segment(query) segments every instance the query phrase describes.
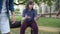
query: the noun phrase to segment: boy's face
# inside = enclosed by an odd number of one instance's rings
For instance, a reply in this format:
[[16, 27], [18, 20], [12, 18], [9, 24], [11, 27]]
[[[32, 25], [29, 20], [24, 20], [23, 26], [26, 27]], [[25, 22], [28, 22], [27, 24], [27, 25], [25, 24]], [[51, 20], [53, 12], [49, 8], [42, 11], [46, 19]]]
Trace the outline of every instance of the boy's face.
[[29, 9], [32, 9], [34, 5], [32, 4], [30, 4], [29, 7]]

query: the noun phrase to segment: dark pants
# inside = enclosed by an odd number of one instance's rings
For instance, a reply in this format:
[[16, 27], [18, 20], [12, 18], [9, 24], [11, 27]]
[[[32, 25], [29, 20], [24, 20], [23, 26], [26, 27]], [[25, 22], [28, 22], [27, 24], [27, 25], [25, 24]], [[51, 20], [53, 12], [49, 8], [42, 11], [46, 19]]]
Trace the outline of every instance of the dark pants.
[[25, 30], [27, 27], [31, 27], [33, 31], [33, 34], [38, 34], [38, 27], [35, 21], [31, 21], [33, 22], [23, 22], [22, 26], [21, 24], [20, 34], [25, 34]]

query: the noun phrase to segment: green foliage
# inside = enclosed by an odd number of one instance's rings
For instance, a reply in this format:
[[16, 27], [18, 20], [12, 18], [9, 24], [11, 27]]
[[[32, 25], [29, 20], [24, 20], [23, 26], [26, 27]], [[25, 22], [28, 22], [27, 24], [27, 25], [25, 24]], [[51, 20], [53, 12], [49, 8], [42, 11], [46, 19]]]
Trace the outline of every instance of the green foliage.
[[39, 5], [39, 1], [37, 0], [33, 0], [33, 1]]
[[20, 11], [19, 9], [15, 9], [15, 14], [20, 14], [19, 10]]
[[52, 4], [52, 0], [48, 0], [47, 2], [48, 6], [51, 6]]
[[[37, 3], [38, 6], [40, 2], [42, 2], [46, 3], [46, 1], [48, 5], [51, 6], [52, 4], [52, 2], [50, 1], [54, 1], [56, 0], [42, 0], [44, 1], [40, 0], [32, 0], [36, 3]], [[20, 3], [20, 1], [22, 1], [22, 4], [24, 4], [28, 2], [30, 0], [22, 0], [18, 0], [18, 3]]]
[[[14, 2], [15, 4], [16, 5], [23, 4], [27, 3], [28, 0], [17, 0], [17, 3], [18, 1], [18, 4]], [[15, 1], [16, 1], [16, 0], [13, 0]]]
[[43, 0], [43, 1], [45, 4], [47, 0]]
[[15, 9], [15, 11], [19, 11], [19, 9]]

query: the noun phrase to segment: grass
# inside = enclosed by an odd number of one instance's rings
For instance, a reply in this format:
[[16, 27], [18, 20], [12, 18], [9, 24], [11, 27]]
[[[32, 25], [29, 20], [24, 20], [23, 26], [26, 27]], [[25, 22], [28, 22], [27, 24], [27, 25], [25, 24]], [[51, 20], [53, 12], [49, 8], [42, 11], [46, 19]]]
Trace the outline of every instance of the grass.
[[39, 20], [37, 22], [38, 25], [41, 26], [53, 27], [57, 27], [60, 28], [60, 19], [48, 18], [43, 17], [39, 18]]

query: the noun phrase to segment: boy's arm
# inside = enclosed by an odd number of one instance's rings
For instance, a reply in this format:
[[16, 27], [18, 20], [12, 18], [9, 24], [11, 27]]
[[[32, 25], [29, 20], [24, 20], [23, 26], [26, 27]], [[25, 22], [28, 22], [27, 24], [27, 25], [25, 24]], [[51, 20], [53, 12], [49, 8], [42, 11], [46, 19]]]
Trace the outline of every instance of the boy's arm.
[[37, 11], [33, 12], [35, 13], [35, 18], [34, 19], [35, 21], [39, 19], [39, 17], [41, 16], [37, 15]]
[[14, 0], [9, 0], [9, 10], [11, 11], [12, 21], [14, 23], [15, 23], [15, 19], [14, 8]]
[[14, 0], [9, 0], [9, 10], [12, 12], [14, 12]]

